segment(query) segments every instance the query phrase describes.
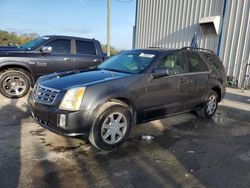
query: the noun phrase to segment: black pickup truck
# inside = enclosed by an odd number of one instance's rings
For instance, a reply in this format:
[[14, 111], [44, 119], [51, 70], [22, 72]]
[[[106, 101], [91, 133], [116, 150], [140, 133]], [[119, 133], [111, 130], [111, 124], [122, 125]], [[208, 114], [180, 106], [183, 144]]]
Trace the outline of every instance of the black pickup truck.
[[0, 92], [5, 96], [11, 98], [18, 98], [28, 94], [29, 88], [33, 86], [35, 82], [40, 76], [51, 73], [78, 70], [91, 69], [105, 60], [105, 55], [102, 51], [99, 41], [92, 39], [81, 38], [65, 36], [59, 36], [52, 35], [48, 36], [39, 37], [32, 41], [21, 46], [15, 47], [0, 47]]

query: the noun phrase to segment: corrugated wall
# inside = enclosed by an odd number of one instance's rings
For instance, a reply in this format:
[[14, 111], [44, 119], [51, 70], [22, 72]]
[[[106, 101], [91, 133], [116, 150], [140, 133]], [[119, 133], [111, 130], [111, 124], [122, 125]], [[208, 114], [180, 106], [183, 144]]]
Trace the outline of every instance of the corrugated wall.
[[[224, 0], [138, 0], [137, 5], [135, 48], [155, 47], [174, 48], [179, 48], [190, 45], [194, 32], [197, 32], [199, 43], [199, 47], [210, 49], [216, 52], [218, 44], [218, 36], [212, 35], [204, 36], [201, 32], [198, 23], [201, 18], [222, 15]], [[240, 80], [244, 71], [242, 64], [243, 61], [249, 59], [250, 47], [250, 0], [225, 0], [226, 4], [226, 9], [222, 33], [222, 38], [220, 52], [220, 56], [226, 68], [229, 75], [234, 76]]]
[[240, 86], [243, 79], [246, 68], [246, 62], [250, 63], [250, 0], [228, 0], [226, 10], [222, 35], [222, 43], [220, 53], [220, 57], [222, 60], [227, 71], [227, 74], [233, 76], [239, 80]]

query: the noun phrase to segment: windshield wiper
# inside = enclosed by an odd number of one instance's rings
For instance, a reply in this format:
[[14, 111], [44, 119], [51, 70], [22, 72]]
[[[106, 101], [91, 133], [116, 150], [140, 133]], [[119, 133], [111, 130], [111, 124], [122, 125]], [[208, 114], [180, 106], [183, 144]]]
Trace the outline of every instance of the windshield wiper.
[[98, 69], [110, 71], [122, 73], [133, 74], [130, 72], [124, 71], [115, 69], [105, 68], [98, 68]]

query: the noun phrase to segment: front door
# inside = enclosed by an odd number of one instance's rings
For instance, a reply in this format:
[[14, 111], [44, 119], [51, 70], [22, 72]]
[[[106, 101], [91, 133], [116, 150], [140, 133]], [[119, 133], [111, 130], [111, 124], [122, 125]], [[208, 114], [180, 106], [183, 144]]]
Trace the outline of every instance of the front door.
[[180, 52], [174, 52], [174, 53], [166, 55], [160, 62], [159, 64], [155, 66], [154, 70], [159, 69], [168, 69], [169, 75], [157, 78], [150, 79], [147, 83], [147, 106], [145, 112], [145, 119], [153, 119], [159, 117], [164, 117], [164, 116], [181, 112], [185, 109], [186, 97], [187, 90], [188, 84], [188, 79], [186, 78], [186, 74], [187, 68], [185, 56]]
[[41, 54], [41, 59], [36, 63], [37, 67], [37, 72], [39, 76], [46, 74], [57, 72], [69, 71], [74, 69], [74, 65], [72, 60], [71, 47], [71, 40], [63, 39], [57, 39], [55, 40], [50, 42], [45, 46], [51, 46], [52, 48], [52, 52], [50, 53], [45, 53]]

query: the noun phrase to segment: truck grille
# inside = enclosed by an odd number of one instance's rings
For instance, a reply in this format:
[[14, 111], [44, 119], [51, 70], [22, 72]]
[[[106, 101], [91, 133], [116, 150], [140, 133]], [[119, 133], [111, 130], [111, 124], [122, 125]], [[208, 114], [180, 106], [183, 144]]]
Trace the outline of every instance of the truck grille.
[[36, 101], [43, 104], [52, 105], [55, 100], [57, 96], [60, 91], [55, 89], [50, 88], [39, 85], [34, 88], [34, 90], [33, 95]]

